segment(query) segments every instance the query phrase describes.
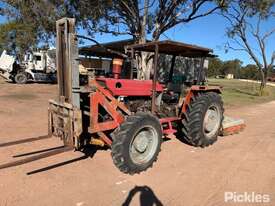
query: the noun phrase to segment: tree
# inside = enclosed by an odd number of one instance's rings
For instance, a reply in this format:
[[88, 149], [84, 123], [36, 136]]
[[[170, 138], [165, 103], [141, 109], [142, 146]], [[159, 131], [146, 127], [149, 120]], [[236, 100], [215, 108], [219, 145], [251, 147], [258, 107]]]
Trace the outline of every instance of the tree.
[[[92, 33], [95, 31], [105, 33], [110, 33], [116, 35], [131, 35], [137, 42], [141, 43], [146, 40], [149, 34], [151, 34], [153, 40], [158, 40], [161, 35], [168, 30], [181, 23], [188, 23], [198, 18], [206, 16], [225, 6], [227, 1], [225, 0], [123, 0], [101, 1], [99, 5], [94, 3], [99, 1], [81, 0], [83, 1], [71, 1], [71, 4], [68, 6], [77, 19], [81, 22], [85, 29], [86, 29]], [[92, 15], [93, 10], [87, 10], [87, 8], [92, 8], [96, 6], [98, 13], [102, 16], [96, 19], [101, 21], [95, 22], [95, 18], [93, 14]]]
[[242, 63], [239, 59], [233, 59], [235, 60], [230, 60], [223, 62], [222, 71], [223, 75], [232, 74], [234, 75], [234, 78], [239, 78], [240, 75], [240, 71]]
[[224, 12], [222, 14], [228, 21], [230, 25], [227, 29], [228, 37], [232, 40], [227, 44], [227, 48], [237, 51], [242, 51], [247, 53], [255, 63], [260, 71], [261, 77], [261, 81], [260, 94], [262, 94], [263, 90], [266, 86], [267, 76], [268, 71], [273, 67], [275, 59], [275, 49], [271, 56], [270, 60], [268, 60], [266, 48], [266, 44], [269, 37], [275, 33], [275, 26], [266, 32], [262, 32], [262, 23], [265, 21], [274, 21], [274, 12], [274, 0], [264, 0], [260, 1], [244, 0], [232, 0], [228, 9]]
[[26, 25], [24, 22], [12, 21], [7, 23], [0, 25], [0, 50], [6, 50], [10, 53], [14, 54], [15, 55], [21, 55], [25, 52], [23, 51], [29, 50], [32, 46], [37, 44], [35, 33], [30, 25]]
[[209, 60], [209, 64], [207, 72], [207, 76], [210, 77], [215, 77], [222, 74], [223, 61], [217, 57], [213, 58], [210, 58]]
[[217, 58], [213, 58], [209, 59], [208, 76], [210, 77], [214, 77], [220, 75], [224, 76], [228, 74], [233, 74], [234, 76], [234, 78], [240, 78], [240, 74], [242, 66], [242, 62], [238, 59], [230, 60], [226, 61], [222, 61], [222, 60], [216, 57]]
[[253, 64], [249, 64], [241, 68], [240, 73], [240, 77], [243, 79], [249, 79], [256, 80], [260, 79], [260, 74], [258, 69], [256, 65]]
[[66, 10], [63, 4], [63, 0], [56, 1], [30, 0], [26, 1], [14, 0], [0, 0], [0, 15], [6, 17], [8, 21], [0, 25], [0, 44], [2, 48], [8, 50], [14, 54], [14, 55], [21, 56], [28, 50], [35, 48], [40, 44], [40, 46], [47, 44], [52, 38], [55, 33], [55, 21], [62, 16], [66, 14]]
[[[177, 25], [190, 22], [194, 20], [211, 14], [226, 5], [227, 0], [92, 0], [83, 0], [79, 1], [73, 0], [30, 0], [26, 1], [16, 0], [2, 0], [0, 6], [0, 14], [8, 16], [13, 19], [19, 19], [23, 21], [27, 24], [32, 25], [39, 41], [48, 41], [55, 33], [55, 21], [60, 18], [66, 16], [76, 18], [79, 27], [84, 28], [88, 35], [93, 37], [95, 33], [110, 33], [114, 35], [129, 35], [133, 37], [137, 43], [144, 43], [150, 35], [152, 40], [157, 40], [167, 31]], [[152, 55], [146, 55], [142, 54], [141, 62], [143, 70], [141, 72], [140, 78], [148, 79], [150, 75], [150, 70], [146, 65]]]
[[[103, 3], [98, 9], [103, 14], [99, 21], [95, 22], [91, 15], [87, 14], [88, 10], [85, 8], [89, 8], [92, 1], [85, 0], [73, 5], [75, 11], [84, 10], [86, 11], [77, 13], [77, 18], [81, 21], [83, 26], [87, 29], [90, 34], [96, 31], [104, 33], [110, 33], [114, 35], [129, 35], [133, 37], [137, 43], [144, 43], [150, 35], [153, 41], [159, 40], [160, 36], [170, 29], [181, 23], [187, 23], [199, 18], [206, 16], [225, 6], [227, 1], [225, 0], [148, 0], [113, 0], [111, 6], [106, 7]], [[148, 79], [150, 76], [150, 66], [147, 64], [151, 58], [151, 55], [142, 53], [140, 61], [141, 62], [139, 79]]]

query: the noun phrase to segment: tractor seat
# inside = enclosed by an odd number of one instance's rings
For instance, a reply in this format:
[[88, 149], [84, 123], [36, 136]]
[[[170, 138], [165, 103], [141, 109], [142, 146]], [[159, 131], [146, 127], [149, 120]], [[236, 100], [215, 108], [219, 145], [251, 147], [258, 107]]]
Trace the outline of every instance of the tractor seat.
[[178, 82], [178, 84], [170, 82], [169, 82], [167, 86], [167, 90], [170, 91], [172, 91], [176, 93], [181, 93], [184, 88], [184, 84], [179, 84]]

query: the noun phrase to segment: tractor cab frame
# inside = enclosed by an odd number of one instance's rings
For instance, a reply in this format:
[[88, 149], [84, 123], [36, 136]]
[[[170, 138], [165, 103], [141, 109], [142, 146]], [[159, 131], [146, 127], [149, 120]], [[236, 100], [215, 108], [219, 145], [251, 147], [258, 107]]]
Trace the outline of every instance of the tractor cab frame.
[[[221, 93], [220, 87], [206, 86], [205, 82], [206, 78], [206, 72], [203, 64], [205, 59], [214, 57], [216, 56], [212, 54], [213, 50], [206, 48], [174, 41], [169, 40], [159, 41], [150, 42], [142, 44], [137, 44], [126, 46], [126, 50], [131, 54], [131, 59], [134, 60], [135, 52], [148, 52], [153, 53], [154, 60], [153, 63], [153, 75], [152, 80], [153, 82], [152, 87], [152, 105], [151, 112], [155, 112], [156, 108], [156, 104], [153, 104], [153, 102], [156, 102], [157, 87], [159, 66], [159, 54], [172, 55], [170, 66], [170, 70], [169, 71], [167, 84], [171, 83], [174, 72], [176, 57], [200, 58], [200, 68], [198, 69], [197, 80], [194, 86], [194, 82], [189, 89], [190, 90], [190, 94], [197, 91], [201, 90], [206, 91], [215, 91]], [[132, 63], [131, 72], [131, 79], [133, 75], [133, 64]]]

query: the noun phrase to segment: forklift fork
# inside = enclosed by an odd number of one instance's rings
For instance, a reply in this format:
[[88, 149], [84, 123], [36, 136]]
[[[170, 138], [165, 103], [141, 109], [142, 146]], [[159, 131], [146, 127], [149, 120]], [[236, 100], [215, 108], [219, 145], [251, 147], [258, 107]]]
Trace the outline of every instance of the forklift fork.
[[57, 45], [56, 52], [58, 83], [58, 101], [51, 100], [49, 101], [48, 114], [48, 135], [40, 137], [21, 140], [0, 144], [0, 147], [10, 146], [23, 143], [36, 141], [54, 136], [59, 137], [63, 140], [64, 146], [46, 149], [40, 151], [36, 151], [14, 156], [15, 157], [33, 155], [24, 159], [18, 160], [0, 165], [0, 169], [3, 169], [24, 164], [72, 150], [80, 148], [80, 141], [79, 139], [82, 132], [82, 114], [80, 108], [79, 78], [78, 59], [78, 45], [75, 30], [75, 19], [65, 18], [57, 21], [56, 25], [57, 33], [56, 43]]

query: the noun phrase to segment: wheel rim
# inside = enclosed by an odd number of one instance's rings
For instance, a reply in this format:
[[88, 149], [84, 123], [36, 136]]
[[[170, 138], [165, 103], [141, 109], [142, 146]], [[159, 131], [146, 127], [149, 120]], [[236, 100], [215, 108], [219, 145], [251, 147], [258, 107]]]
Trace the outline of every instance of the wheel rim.
[[158, 145], [158, 136], [157, 132], [153, 127], [149, 126], [145, 126], [137, 132], [131, 143], [130, 148], [130, 157], [135, 164], [143, 164], [149, 162], [153, 157], [157, 149]]
[[19, 82], [24, 82], [25, 80], [25, 76], [23, 75], [18, 75], [17, 80]]
[[207, 110], [205, 114], [204, 120], [203, 123], [203, 129], [204, 133], [207, 138], [211, 138], [216, 134], [220, 127], [221, 121], [221, 113], [219, 107], [216, 105], [211, 105]]

